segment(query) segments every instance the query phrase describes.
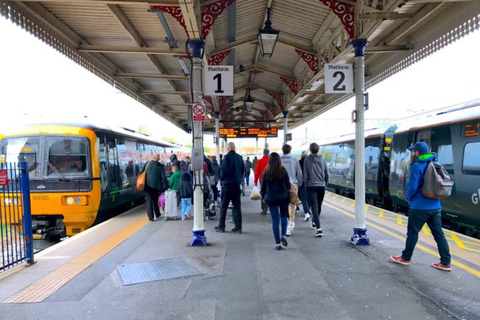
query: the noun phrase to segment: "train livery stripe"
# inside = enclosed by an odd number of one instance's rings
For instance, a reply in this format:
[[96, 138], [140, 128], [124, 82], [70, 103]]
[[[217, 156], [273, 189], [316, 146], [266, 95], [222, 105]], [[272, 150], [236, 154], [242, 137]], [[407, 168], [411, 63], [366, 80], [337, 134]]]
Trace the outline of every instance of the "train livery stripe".
[[60, 267], [50, 273], [8, 299], [2, 303], [29, 303], [42, 302], [52, 294], [86, 269], [150, 222], [144, 216], [135, 221], [116, 233]]
[[[451, 264], [479, 278], [480, 278], [480, 271], [474, 269], [452, 259]], [[388, 230], [371, 222], [366, 222], [366, 224], [380, 231], [405, 242], [406, 238]], [[324, 202], [325, 205], [350, 217], [355, 218], [355, 215], [342, 209], [327, 202]], [[436, 257], [439, 257], [438, 253], [420, 244], [417, 244], [416, 247], [417, 248]]]

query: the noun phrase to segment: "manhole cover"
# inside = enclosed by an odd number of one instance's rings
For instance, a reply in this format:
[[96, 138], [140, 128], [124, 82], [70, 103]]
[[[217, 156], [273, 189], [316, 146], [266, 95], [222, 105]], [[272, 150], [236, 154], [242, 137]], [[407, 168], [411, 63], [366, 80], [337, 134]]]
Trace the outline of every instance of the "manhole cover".
[[165, 259], [146, 262], [123, 264], [117, 266], [118, 271], [123, 281], [124, 285], [128, 285], [147, 282], [178, 278], [200, 274], [185, 258], [172, 258], [170, 259]]

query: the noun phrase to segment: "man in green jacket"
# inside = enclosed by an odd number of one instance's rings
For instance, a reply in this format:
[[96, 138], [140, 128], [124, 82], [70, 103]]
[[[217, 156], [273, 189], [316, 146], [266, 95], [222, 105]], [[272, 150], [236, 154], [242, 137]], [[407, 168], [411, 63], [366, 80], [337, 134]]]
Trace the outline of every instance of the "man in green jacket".
[[151, 160], [145, 164], [141, 172], [144, 172], [146, 169], [146, 180], [144, 192], [145, 193], [147, 208], [147, 215], [150, 221], [154, 221], [154, 212], [157, 219], [161, 216], [160, 211], [158, 205], [158, 201], [159, 195], [163, 192], [168, 189], [168, 181], [166, 177], [165, 166], [158, 162], [160, 158], [160, 154], [155, 154]]

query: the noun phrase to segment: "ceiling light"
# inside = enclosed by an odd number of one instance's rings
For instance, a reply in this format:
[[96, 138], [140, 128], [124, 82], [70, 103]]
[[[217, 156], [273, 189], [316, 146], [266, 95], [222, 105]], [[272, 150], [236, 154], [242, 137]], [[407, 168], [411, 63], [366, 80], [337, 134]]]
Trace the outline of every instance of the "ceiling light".
[[270, 58], [272, 57], [275, 46], [278, 39], [279, 33], [280, 31], [272, 28], [271, 25], [272, 24], [270, 20], [271, 8], [267, 8], [267, 19], [265, 23], [265, 27], [259, 30], [258, 39], [261, 51], [262, 57], [266, 57]]

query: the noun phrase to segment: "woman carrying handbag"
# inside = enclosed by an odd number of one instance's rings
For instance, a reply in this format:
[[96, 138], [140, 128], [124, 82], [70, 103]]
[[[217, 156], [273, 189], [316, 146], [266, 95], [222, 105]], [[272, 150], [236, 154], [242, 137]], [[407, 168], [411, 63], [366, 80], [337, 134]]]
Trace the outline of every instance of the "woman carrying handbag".
[[[282, 164], [281, 159], [278, 153], [274, 152], [270, 156], [262, 178], [261, 191], [262, 198], [265, 200], [270, 212], [272, 219], [272, 225], [273, 233], [276, 244], [275, 249], [280, 250], [288, 245], [285, 237], [287, 229], [288, 217], [288, 208], [290, 201], [289, 195], [291, 186], [288, 174]], [[281, 237], [279, 231], [279, 225], [281, 222]]]

